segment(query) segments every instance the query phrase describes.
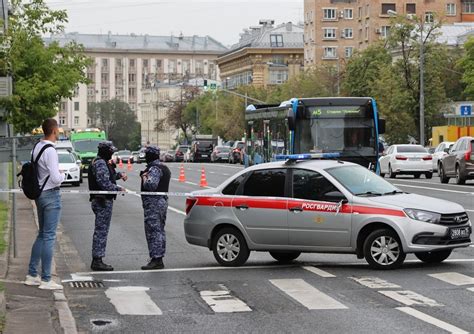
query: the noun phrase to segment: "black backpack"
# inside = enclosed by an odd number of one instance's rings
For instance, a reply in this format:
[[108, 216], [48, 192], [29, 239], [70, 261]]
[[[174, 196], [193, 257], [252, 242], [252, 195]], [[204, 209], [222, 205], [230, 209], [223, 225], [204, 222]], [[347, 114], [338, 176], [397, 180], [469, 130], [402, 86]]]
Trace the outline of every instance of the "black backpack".
[[22, 176], [19, 180], [19, 186], [23, 191], [26, 197], [33, 200], [39, 198], [50, 176], [48, 175], [42, 186], [40, 186], [38, 178], [38, 174], [37, 165], [40, 158], [45, 150], [50, 147], [54, 146], [50, 144], [46, 144], [40, 151], [34, 161], [33, 154], [37, 144], [34, 147], [31, 154], [31, 161], [24, 163], [21, 170], [17, 175], [18, 177]]

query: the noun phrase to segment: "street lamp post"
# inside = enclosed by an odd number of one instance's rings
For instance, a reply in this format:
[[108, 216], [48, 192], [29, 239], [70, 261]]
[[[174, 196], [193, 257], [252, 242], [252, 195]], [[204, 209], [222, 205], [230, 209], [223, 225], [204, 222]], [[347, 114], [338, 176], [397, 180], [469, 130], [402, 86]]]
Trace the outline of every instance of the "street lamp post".
[[[424, 57], [425, 59], [424, 50], [424, 42], [423, 38], [424, 28], [424, 22], [422, 17], [420, 27], [420, 52], [419, 61], [420, 63], [419, 68], [420, 74], [419, 72], [420, 79], [419, 106], [420, 128], [419, 127], [420, 135], [420, 140], [419, 144], [425, 146], [425, 126], [424, 111], [425, 107], [424, 84]], [[391, 16], [398, 16], [397, 12], [392, 10], [388, 10], [387, 13]]]

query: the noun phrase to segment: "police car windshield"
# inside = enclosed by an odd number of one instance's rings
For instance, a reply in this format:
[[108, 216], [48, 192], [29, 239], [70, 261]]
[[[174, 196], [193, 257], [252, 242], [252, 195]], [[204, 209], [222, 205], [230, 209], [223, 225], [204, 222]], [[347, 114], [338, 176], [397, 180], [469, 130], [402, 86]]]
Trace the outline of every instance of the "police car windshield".
[[399, 189], [367, 169], [361, 166], [352, 166], [344, 166], [327, 169], [326, 171], [344, 186], [348, 190], [353, 194], [359, 196], [369, 196], [392, 195], [400, 192]]

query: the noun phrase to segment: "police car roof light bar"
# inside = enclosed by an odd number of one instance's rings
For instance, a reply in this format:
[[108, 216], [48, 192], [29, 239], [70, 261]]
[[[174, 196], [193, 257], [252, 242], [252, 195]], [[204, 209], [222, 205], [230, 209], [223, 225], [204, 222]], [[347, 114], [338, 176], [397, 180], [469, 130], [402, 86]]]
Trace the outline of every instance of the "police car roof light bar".
[[304, 160], [323, 159], [335, 159], [340, 158], [340, 153], [335, 152], [333, 153], [323, 153], [301, 154], [279, 155], [275, 156], [277, 161], [286, 160], [289, 162], [292, 162], [300, 160]]

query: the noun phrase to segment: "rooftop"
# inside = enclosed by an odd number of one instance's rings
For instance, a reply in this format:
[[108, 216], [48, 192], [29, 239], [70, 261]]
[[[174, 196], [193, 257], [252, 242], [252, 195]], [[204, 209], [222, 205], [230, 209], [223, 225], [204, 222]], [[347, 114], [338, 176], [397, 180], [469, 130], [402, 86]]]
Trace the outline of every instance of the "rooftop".
[[474, 23], [456, 23], [452, 24], [442, 25], [437, 32], [438, 34], [436, 41], [439, 43], [445, 43], [449, 46], [456, 46], [464, 44], [468, 37], [474, 35]]

